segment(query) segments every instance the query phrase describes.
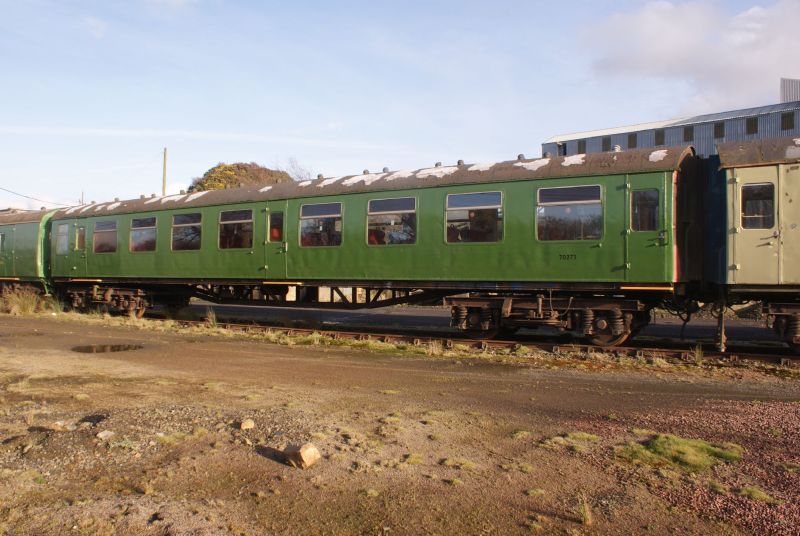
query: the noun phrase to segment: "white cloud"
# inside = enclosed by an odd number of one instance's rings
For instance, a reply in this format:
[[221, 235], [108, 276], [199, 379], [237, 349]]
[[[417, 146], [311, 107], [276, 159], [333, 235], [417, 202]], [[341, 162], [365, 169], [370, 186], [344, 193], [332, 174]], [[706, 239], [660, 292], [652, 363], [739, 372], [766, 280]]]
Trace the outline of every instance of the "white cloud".
[[91, 16], [86, 16], [88, 17], [84, 17], [83, 22], [85, 26], [88, 30], [95, 38], [99, 39], [103, 38], [106, 33], [108, 29], [108, 22], [99, 18]]
[[676, 103], [676, 113], [699, 110], [717, 110], [778, 102], [779, 77], [800, 77], [800, 63], [796, 54], [800, 47], [800, 34], [796, 27], [800, 14], [800, 3], [796, 0], [779, 0], [765, 7], [756, 6], [737, 13], [727, 12], [720, 4], [703, 1], [675, 3], [668, 1], [652, 1], [632, 12], [614, 14], [586, 29], [586, 40], [594, 52], [593, 67], [596, 75], [660, 80], [690, 89], [691, 102]]

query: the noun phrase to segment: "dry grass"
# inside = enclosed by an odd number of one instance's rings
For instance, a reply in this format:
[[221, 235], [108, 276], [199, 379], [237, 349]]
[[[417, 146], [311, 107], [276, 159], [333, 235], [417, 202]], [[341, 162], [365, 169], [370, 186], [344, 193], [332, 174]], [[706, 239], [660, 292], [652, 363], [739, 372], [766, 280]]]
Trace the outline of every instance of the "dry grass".
[[712, 444], [699, 439], [691, 439], [683, 438], [669, 434], [654, 434], [643, 442], [630, 442], [615, 449], [617, 456], [632, 463], [659, 466], [670, 465], [691, 472], [702, 472], [721, 462], [731, 462], [740, 460], [743, 451], [742, 447], [731, 443], [717, 444]]
[[581, 522], [585, 526], [591, 526], [594, 522], [592, 509], [585, 495], [581, 495], [579, 498], [577, 508], [576, 506], [576, 511]]
[[769, 504], [779, 504], [780, 502], [772, 497], [764, 491], [757, 487], [753, 486], [748, 486], [741, 488], [738, 492], [739, 495], [759, 502], [763, 502]]
[[39, 292], [30, 287], [20, 287], [15, 289], [5, 288], [0, 295], [0, 311], [13, 315], [30, 315], [45, 309], [46, 304]]

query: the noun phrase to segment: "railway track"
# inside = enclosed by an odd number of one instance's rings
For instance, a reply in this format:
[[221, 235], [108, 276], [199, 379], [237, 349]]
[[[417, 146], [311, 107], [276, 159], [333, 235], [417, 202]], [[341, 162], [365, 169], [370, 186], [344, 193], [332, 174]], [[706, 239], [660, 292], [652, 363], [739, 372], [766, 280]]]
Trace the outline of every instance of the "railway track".
[[[738, 351], [720, 352], [704, 348], [668, 347], [657, 347], [646, 344], [638, 346], [600, 347], [595, 345], [570, 343], [524, 340], [480, 340], [451, 336], [427, 336], [416, 333], [385, 333], [361, 331], [329, 330], [310, 328], [288, 327], [271, 325], [216, 322], [216, 327], [238, 332], [251, 333], [273, 333], [291, 336], [317, 335], [335, 340], [369, 341], [420, 346], [431, 344], [439, 344], [444, 348], [467, 347], [471, 349], [490, 350], [516, 349], [523, 347], [555, 354], [584, 354], [601, 353], [634, 358], [658, 358], [694, 362], [701, 360], [712, 360], [723, 363], [734, 364], [739, 362], [752, 361], [793, 367], [800, 366], [800, 356], [789, 353], [788, 349], [776, 348], [771, 351], [747, 352]], [[188, 327], [208, 325], [207, 321], [177, 320], [176, 324]]]

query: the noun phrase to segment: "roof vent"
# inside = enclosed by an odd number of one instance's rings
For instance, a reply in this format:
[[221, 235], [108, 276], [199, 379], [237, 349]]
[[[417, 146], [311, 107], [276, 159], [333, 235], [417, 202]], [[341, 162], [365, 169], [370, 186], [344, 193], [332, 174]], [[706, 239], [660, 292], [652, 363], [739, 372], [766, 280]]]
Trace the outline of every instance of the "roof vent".
[[440, 167], [442, 166], [442, 162], [436, 162], [435, 165], [435, 167]]
[[120, 198], [116, 197], [114, 198], [114, 202], [119, 202], [120, 200]]
[[389, 168], [387, 167], [383, 167], [382, 170], [383, 173], [387, 173], [389, 172]]
[[153, 192], [150, 197], [153, 198], [157, 197], [156, 196], [155, 192], [154, 194]]
[[363, 175], [367, 175], [370, 174], [370, 173], [368, 169], [364, 169], [362, 173]]
[[622, 152], [622, 150], [621, 146], [617, 144], [613, 146], [613, 152]]
[[525, 159], [525, 155], [522, 153], [521, 153], [517, 155], [517, 160], [521, 161]]
[[182, 195], [185, 195], [186, 193], [187, 192], [183, 189], [181, 189], [179, 193]]
[[42, 206], [43, 207], [40, 207], [41, 212], [42, 211], [46, 210], [46, 207]]
[[318, 174], [317, 173], [317, 178], [318, 180], [322, 180], [324, 177], [322, 173]]
[[464, 165], [464, 161], [463, 159], [459, 159], [457, 162], [458, 167], [459, 166], [463, 166]]
[[97, 203], [93, 200], [91, 202], [92, 205]]
[[146, 196], [144, 194], [140, 194], [140, 199], [145, 199]]

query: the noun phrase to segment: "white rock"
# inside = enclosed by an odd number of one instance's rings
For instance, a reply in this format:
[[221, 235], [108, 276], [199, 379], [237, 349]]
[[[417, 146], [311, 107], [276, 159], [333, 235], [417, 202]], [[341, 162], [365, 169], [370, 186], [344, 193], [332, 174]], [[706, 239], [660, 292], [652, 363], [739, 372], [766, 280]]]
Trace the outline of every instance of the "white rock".
[[255, 424], [253, 420], [248, 418], [249, 419], [244, 419], [240, 424], [240, 429], [243, 430], [247, 430], [255, 428]]
[[114, 431], [105, 430], [96, 434], [97, 438], [103, 441], [105, 441], [109, 439], [115, 435]]
[[321, 453], [313, 443], [306, 443], [300, 446], [294, 445], [288, 446], [284, 451], [284, 456], [287, 463], [292, 466], [302, 469], [307, 469], [321, 459]]

